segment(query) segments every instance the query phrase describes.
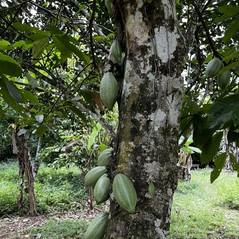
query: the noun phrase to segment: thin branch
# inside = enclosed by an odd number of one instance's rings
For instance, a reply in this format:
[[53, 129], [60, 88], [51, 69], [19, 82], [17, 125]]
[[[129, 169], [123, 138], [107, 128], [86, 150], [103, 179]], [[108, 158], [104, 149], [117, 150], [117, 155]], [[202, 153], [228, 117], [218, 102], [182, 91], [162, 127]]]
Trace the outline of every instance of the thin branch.
[[92, 14], [89, 22], [89, 26], [90, 40], [90, 45], [92, 56], [92, 58], [94, 69], [96, 68], [96, 63], [94, 53], [93, 35], [93, 24], [96, 8], [96, 0], [93, 0], [92, 10]]
[[218, 51], [216, 50], [215, 45], [211, 37], [211, 35], [209, 31], [208, 27], [204, 20], [201, 12], [197, 4], [193, 1], [192, 0], [192, 5], [193, 5], [198, 16], [199, 20], [201, 23], [205, 31], [207, 39], [208, 39], [208, 42], [211, 48], [214, 55], [215, 56], [221, 59], [221, 57]]

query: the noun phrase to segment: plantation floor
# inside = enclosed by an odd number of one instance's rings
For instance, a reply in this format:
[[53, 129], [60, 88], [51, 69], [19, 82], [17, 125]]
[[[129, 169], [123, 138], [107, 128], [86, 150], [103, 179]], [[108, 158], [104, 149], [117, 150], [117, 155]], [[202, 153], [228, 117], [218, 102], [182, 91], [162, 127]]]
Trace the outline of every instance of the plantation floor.
[[[35, 228], [40, 226], [47, 221], [51, 219], [58, 221], [69, 220], [85, 220], [89, 221], [93, 219], [97, 214], [101, 213], [101, 210], [95, 209], [93, 210], [89, 210], [84, 212], [82, 211], [72, 213], [51, 215], [51, 214], [47, 215], [31, 216], [24, 216], [20, 217], [16, 216], [15, 217], [11, 216], [2, 218], [0, 218], [0, 239], [9, 239], [13, 237], [15, 235], [21, 233], [21, 238], [33, 238], [26, 232], [26, 229]], [[40, 232], [37, 236], [37, 238], [42, 238]]]
[[[18, 174], [17, 165], [0, 164], [0, 213], [5, 216], [0, 216], [0, 239], [82, 239], [89, 221], [108, 207], [107, 205], [96, 208], [93, 211], [89, 210], [87, 193], [84, 188], [83, 183], [79, 178], [79, 170], [73, 169], [63, 169], [55, 170], [45, 167], [39, 173], [36, 185], [37, 204], [40, 215], [35, 217], [23, 216], [13, 216], [16, 211], [14, 211], [15, 199], [18, 192]], [[224, 171], [216, 181], [212, 184], [210, 182], [210, 176], [211, 170], [208, 169], [204, 170], [196, 170], [192, 172], [192, 180], [189, 182], [180, 181], [174, 196], [171, 224], [169, 239], [239, 239], [239, 179], [235, 173]], [[20, 215], [26, 215], [22, 213]]]

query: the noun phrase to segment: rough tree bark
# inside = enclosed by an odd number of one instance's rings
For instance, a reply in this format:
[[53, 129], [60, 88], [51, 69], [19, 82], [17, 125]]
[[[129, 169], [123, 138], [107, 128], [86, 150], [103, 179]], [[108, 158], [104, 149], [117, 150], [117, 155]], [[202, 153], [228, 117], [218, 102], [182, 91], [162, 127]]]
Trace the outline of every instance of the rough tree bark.
[[[177, 186], [178, 169], [176, 165], [178, 158], [179, 117], [183, 92], [183, 84], [181, 76], [185, 53], [182, 37], [177, 27], [175, 1], [171, 0], [153, 1], [149, 3], [143, 0], [115, 0], [117, 30], [120, 40], [125, 42], [126, 59], [121, 98], [119, 105], [119, 126], [116, 147], [115, 164], [112, 169], [114, 174], [120, 172], [131, 178], [137, 191], [138, 201], [135, 214], [129, 214], [123, 210], [112, 199], [110, 209], [110, 218], [105, 238], [118, 239], [165, 238], [170, 225], [170, 218], [173, 194]], [[152, 198], [148, 193], [148, 186], [151, 182], [157, 190]], [[120, 24], [124, 28], [119, 30]]]
[[[31, 164], [29, 151], [25, 134], [18, 135], [18, 130], [15, 126], [12, 137], [13, 151], [14, 154], [17, 154], [18, 163], [19, 167], [20, 187], [17, 204], [19, 209], [21, 208], [24, 200], [23, 191], [25, 186], [25, 192], [27, 193], [29, 201], [29, 213], [32, 217], [33, 216], [37, 215], [37, 210], [34, 191], [34, 182], [33, 169]], [[25, 180], [25, 175], [26, 177], [26, 183]]]

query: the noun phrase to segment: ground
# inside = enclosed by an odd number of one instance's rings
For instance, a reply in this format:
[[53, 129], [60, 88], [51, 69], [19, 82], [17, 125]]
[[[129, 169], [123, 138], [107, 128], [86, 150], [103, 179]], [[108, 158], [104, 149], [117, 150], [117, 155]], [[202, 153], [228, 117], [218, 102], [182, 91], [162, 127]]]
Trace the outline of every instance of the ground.
[[[0, 219], [0, 239], [7, 239], [14, 235], [15, 234], [32, 227], [37, 227], [43, 224], [46, 220], [53, 219], [59, 220], [72, 219], [76, 220], [79, 219], [83, 219], [90, 220], [95, 217], [95, 215], [101, 212], [100, 210], [96, 209], [92, 210], [90, 210], [82, 212], [82, 211], [72, 213], [62, 214], [50, 214], [46, 215], [30, 216], [26, 216], [20, 217], [12, 216], [1, 218]], [[28, 238], [28, 237], [27, 233], [24, 237], [24, 238]]]

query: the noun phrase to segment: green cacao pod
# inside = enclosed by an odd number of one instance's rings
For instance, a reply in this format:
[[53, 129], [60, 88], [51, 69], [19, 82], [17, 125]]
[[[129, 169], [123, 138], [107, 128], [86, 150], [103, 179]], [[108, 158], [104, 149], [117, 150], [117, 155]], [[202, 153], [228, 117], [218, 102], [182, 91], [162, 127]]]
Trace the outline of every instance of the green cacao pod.
[[104, 174], [98, 180], [95, 185], [93, 193], [94, 198], [97, 204], [99, 204], [106, 201], [109, 197], [110, 183], [110, 179], [106, 176], [108, 175]]
[[228, 70], [224, 72], [217, 76], [216, 78], [218, 86], [222, 89], [225, 89], [228, 85], [230, 81], [230, 71]]
[[111, 158], [113, 152], [113, 148], [109, 148], [107, 149], [100, 153], [100, 154], [97, 161], [97, 165], [100, 166], [107, 166]]
[[118, 40], [116, 40], [118, 39], [114, 40], [111, 46], [110, 51], [110, 57], [109, 57], [112, 62], [115, 63], [121, 64], [122, 56], [122, 52], [120, 44]]
[[103, 238], [107, 226], [108, 216], [108, 212], [105, 212], [97, 216], [96, 217], [96, 218], [92, 220], [88, 227], [84, 236], [85, 239], [99, 239]]
[[100, 87], [100, 97], [104, 105], [110, 110], [112, 109], [116, 101], [118, 93], [118, 84], [116, 79], [112, 73], [113, 72], [106, 72], [103, 76], [101, 80]]
[[117, 203], [124, 209], [130, 213], [135, 213], [135, 209], [137, 201], [137, 196], [136, 191], [133, 185], [133, 184], [129, 178], [123, 174], [120, 173], [115, 176], [113, 182], [113, 194]]
[[105, 171], [107, 171], [105, 166], [99, 166], [92, 168], [85, 176], [85, 180], [84, 182], [85, 186], [90, 187], [88, 186], [92, 186], [93, 187], [96, 183], [99, 178], [104, 174], [107, 172]]
[[208, 64], [206, 68], [205, 73], [206, 77], [210, 78], [215, 76], [220, 70], [222, 68], [223, 64], [219, 58], [213, 58]]

